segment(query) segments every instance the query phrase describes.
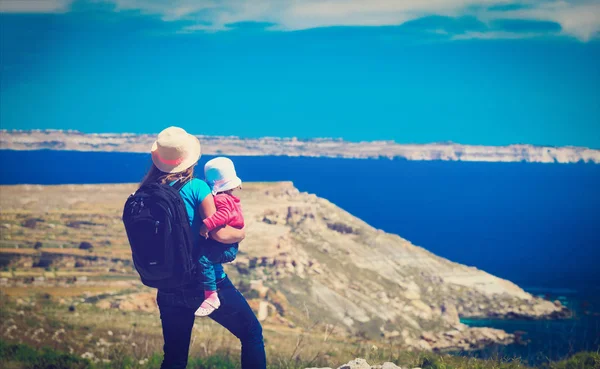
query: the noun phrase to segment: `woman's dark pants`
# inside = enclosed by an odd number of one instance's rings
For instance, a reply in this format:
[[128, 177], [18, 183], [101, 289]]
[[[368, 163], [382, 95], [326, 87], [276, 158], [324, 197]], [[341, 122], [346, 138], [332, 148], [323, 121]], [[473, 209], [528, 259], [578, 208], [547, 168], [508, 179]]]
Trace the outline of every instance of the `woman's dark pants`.
[[[158, 304], [162, 323], [164, 342], [164, 359], [160, 369], [184, 369], [187, 364], [192, 329], [195, 318], [194, 314], [204, 299], [204, 292], [201, 285], [194, 289], [185, 289], [166, 292], [162, 290], [158, 292]], [[221, 305], [209, 317], [227, 329], [241, 341], [241, 358], [242, 368], [260, 369], [266, 367], [266, 359], [261, 325], [242, 294], [234, 286], [227, 277], [217, 282], [217, 290]]]

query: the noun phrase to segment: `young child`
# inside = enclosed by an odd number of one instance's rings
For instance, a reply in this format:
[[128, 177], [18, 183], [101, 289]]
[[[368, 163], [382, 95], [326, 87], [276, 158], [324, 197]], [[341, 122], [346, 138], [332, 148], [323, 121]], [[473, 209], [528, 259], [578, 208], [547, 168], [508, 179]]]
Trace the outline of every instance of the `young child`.
[[[205, 164], [205, 179], [212, 191], [217, 212], [204, 220], [199, 233], [207, 239], [210, 231], [225, 225], [240, 229], [244, 228], [244, 221], [239, 198], [233, 195], [234, 191], [241, 188], [241, 179], [237, 176], [233, 162], [229, 159], [224, 157], [216, 157]], [[216, 244], [205, 246], [199, 259], [200, 267], [200, 278], [203, 283], [205, 292], [205, 299], [195, 313], [196, 316], [207, 316], [221, 305], [216, 290], [216, 278], [213, 264], [232, 262], [237, 254], [238, 248], [237, 244], [230, 245]]]

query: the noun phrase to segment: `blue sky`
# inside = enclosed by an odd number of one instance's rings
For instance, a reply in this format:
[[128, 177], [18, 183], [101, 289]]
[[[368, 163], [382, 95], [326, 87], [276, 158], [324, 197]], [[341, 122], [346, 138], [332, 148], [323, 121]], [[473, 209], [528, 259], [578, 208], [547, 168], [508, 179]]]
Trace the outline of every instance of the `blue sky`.
[[402, 143], [449, 141], [468, 144], [502, 145], [514, 143], [600, 147], [600, 1], [477, 1], [473, 0], [339, 1], [255, 0], [251, 1], [137, 0], [87, 1], [53, 0], [1, 0], [0, 5], [0, 127], [4, 129], [75, 129], [85, 132], [123, 132], [156, 133], [168, 125], [178, 125], [195, 134], [253, 137], [340, 137], [351, 141], [390, 140]]

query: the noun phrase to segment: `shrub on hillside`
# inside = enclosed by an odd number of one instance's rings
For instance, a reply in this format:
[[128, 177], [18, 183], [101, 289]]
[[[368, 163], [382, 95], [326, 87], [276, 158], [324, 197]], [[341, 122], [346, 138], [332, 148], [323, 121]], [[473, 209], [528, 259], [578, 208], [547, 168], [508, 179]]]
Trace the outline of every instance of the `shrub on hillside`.
[[40, 218], [27, 218], [22, 224], [23, 227], [29, 228], [33, 229], [37, 227], [37, 223], [40, 222], [44, 222], [44, 220]]
[[66, 227], [77, 228], [81, 228], [81, 226], [86, 225], [94, 226], [99, 224], [89, 221], [71, 221], [66, 224], [68, 226]]
[[38, 241], [38, 243], [37, 241], [34, 245], [34, 249], [37, 249], [35, 250], [42, 248], [43, 244], [42, 243]]
[[79, 249], [86, 250], [91, 250], [93, 249], [93, 245], [91, 243], [84, 241], [85, 242], [81, 242], [79, 246]]
[[328, 228], [342, 234], [358, 234], [357, 230], [353, 229], [352, 227], [340, 222], [337, 222], [333, 223], [329, 223], [327, 224]]

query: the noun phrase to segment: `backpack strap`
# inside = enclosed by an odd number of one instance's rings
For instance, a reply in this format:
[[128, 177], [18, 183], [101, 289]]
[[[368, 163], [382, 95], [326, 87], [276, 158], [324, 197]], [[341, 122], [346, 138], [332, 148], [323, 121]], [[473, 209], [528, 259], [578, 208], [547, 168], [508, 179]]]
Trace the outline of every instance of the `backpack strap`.
[[182, 188], [184, 186], [190, 181], [189, 179], [185, 180], [181, 180], [179, 179], [171, 186], [179, 192]]

